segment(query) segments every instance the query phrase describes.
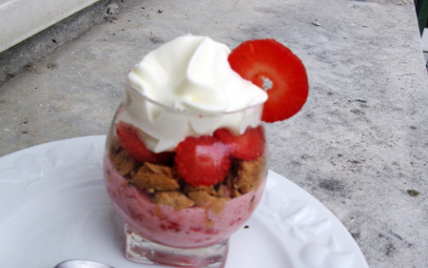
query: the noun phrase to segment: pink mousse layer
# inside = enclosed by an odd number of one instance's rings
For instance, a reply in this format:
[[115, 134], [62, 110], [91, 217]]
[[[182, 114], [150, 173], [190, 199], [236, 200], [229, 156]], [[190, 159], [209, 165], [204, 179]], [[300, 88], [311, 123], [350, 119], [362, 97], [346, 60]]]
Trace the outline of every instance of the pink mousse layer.
[[248, 220], [261, 198], [264, 186], [264, 181], [256, 192], [251, 192], [226, 202], [222, 211], [218, 213], [212, 211], [201, 207], [196, 207], [188, 208], [176, 211], [171, 207], [166, 205], [161, 205], [152, 203], [150, 196], [144, 192], [134, 187], [126, 185], [126, 179], [117, 173], [106, 156], [104, 159], [104, 175], [107, 191], [113, 203], [116, 210], [127, 224], [136, 232], [145, 238], [164, 245], [181, 248], [192, 248], [205, 247], [217, 244], [226, 240]]

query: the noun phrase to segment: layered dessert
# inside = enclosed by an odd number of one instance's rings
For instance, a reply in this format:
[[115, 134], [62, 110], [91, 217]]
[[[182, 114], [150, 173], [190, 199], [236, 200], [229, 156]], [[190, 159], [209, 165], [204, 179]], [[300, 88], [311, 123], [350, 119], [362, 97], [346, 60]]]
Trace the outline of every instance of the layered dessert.
[[208, 38], [188, 35], [174, 40], [149, 53], [128, 75], [128, 86], [125, 99], [114, 121], [104, 163], [107, 190], [119, 214], [133, 230], [149, 240], [169, 246], [184, 248], [206, 247], [227, 240], [251, 215], [262, 194], [267, 171], [266, 142], [261, 122], [262, 106], [268, 95], [252, 83], [243, 79], [232, 70], [227, 60], [230, 51], [227, 47]]
[[[214, 184], [194, 184], [187, 182], [179, 173], [180, 168], [187, 169], [191, 160], [177, 160], [177, 164], [165, 154], [153, 163], [147, 161], [141, 162], [130, 156], [128, 152], [120, 145], [120, 141], [110, 148], [109, 154], [104, 161], [106, 184], [109, 195], [122, 218], [132, 229], [151, 241], [174, 247], [189, 248], [210, 246], [226, 240], [240, 227], [247, 221], [261, 197], [267, 170], [264, 149], [264, 137], [261, 129], [250, 129], [260, 133], [260, 156], [252, 160], [232, 159], [223, 159], [221, 165], [227, 166], [224, 177]], [[206, 154], [218, 154], [218, 151], [228, 150], [218, 141], [212, 146], [205, 146]], [[178, 150], [188, 150], [185, 146], [197, 140], [205, 140], [202, 138], [194, 139], [190, 138], [185, 140]], [[119, 133], [124, 127], [128, 131], [137, 131], [133, 127], [120, 122], [116, 129]], [[171, 155], [178, 159], [182, 156], [179, 152]], [[206, 179], [205, 174], [202, 179]]]
[[[127, 232], [134, 233], [149, 241], [173, 248], [188, 249], [206, 248], [223, 243], [248, 220], [262, 196], [267, 174], [267, 145], [262, 121], [275, 122], [289, 118], [302, 108], [308, 94], [308, 84], [305, 70], [301, 61], [288, 49], [273, 39], [255, 40], [244, 42], [232, 51], [226, 46], [207, 37], [187, 35], [173, 40], [146, 55], [128, 74], [125, 97], [117, 111], [108, 135], [104, 160], [104, 172], [106, 188], [115, 208], [126, 224]], [[154, 262], [165, 259], [165, 255], [159, 255]], [[175, 265], [174, 260], [165, 263]], [[150, 248], [145, 252], [156, 252]]]

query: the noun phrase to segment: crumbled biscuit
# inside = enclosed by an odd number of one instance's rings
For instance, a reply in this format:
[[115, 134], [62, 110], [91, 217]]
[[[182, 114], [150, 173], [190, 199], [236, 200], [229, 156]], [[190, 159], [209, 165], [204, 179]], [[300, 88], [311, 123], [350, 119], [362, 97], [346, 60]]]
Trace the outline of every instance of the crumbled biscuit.
[[231, 192], [228, 186], [227, 185], [227, 179], [225, 179], [223, 183], [219, 185], [218, 193], [218, 197], [221, 198], [229, 198], [229, 200], [231, 196]]
[[224, 197], [225, 195], [229, 196], [229, 194], [226, 194], [225, 188], [224, 188], [222, 184], [219, 184], [207, 186], [203, 185], [197, 186], [193, 186], [189, 184], [186, 184], [183, 189], [183, 191], [185, 194], [189, 194], [191, 192], [196, 192], [201, 191], [206, 192], [210, 195], [216, 197]]
[[204, 191], [197, 191], [193, 192], [190, 192], [188, 195], [191, 200], [194, 201], [196, 206], [203, 206], [212, 201], [212, 200], [216, 198], [210, 195], [210, 194]]
[[214, 188], [214, 186], [206, 186], [202, 185], [198, 186], [193, 186], [189, 184], [186, 184], [183, 190], [183, 192], [187, 194], [191, 192], [200, 192], [198, 191], [206, 192], [210, 195], [213, 196], [217, 196], [217, 192]]
[[241, 161], [237, 170], [236, 176], [233, 180], [233, 188], [237, 190], [241, 193], [244, 194], [256, 189], [260, 183], [264, 175], [265, 170], [265, 166], [264, 157], [260, 157], [256, 159], [248, 161]]
[[235, 176], [232, 171], [229, 171], [229, 172], [226, 179], [225, 180], [225, 184], [229, 190], [230, 194], [228, 195], [232, 198], [239, 197], [241, 194], [238, 190], [234, 188], [234, 183], [233, 183]]
[[175, 179], [171, 168], [166, 166], [162, 166], [151, 164], [146, 162], [143, 166], [139, 168], [137, 172], [132, 176], [132, 183], [140, 188], [145, 190], [150, 193], [157, 191], [166, 191], [177, 190], [181, 187], [176, 179]]
[[113, 136], [115, 137], [112, 137], [110, 143], [111, 145], [109, 151], [109, 158], [113, 161], [116, 155], [122, 151], [122, 148], [120, 147], [119, 138], [117, 136]]
[[124, 176], [130, 173], [133, 169], [136, 163], [135, 162], [123, 149], [121, 152], [120, 152], [114, 157], [113, 162], [114, 166], [118, 173], [122, 176]]
[[194, 206], [194, 201], [190, 200], [187, 196], [182, 193], [178, 191], [160, 191], [162, 192], [157, 192], [154, 194], [153, 201], [156, 204], [168, 205], [172, 207], [177, 211], [185, 208]]
[[222, 199], [211, 196], [208, 192], [202, 191], [198, 191], [194, 192], [190, 192], [188, 195], [190, 199], [194, 202], [196, 206], [205, 207], [208, 209], [212, 210], [213, 212], [218, 213], [222, 211], [224, 207], [224, 203], [226, 202], [226, 199]]
[[230, 192], [228, 191], [227, 186], [225, 186], [221, 184], [216, 184], [214, 187], [215, 190], [216, 188], [217, 197], [224, 198], [228, 197], [230, 196]]

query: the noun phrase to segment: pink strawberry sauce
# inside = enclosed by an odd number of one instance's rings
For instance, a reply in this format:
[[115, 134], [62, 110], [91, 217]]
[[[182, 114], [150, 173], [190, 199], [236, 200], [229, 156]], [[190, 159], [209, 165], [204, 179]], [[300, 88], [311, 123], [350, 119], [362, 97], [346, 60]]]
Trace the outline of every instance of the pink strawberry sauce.
[[106, 156], [104, 159], [104, 175], [107, 192], [111, 199], [116, 210], [125, 222], [136, 232], [145, 238], [163, 245], [180, 248], [194, 248], [211, 246], [217, 244], [226, 240], [248, 220], [262, 196], [264, 183], [258, 188], [257, 192], [251, 192], [226, 202], [222, 211], [218, 213], [212, 211], [201, 207], [186, 208], [175, 212], [171, 206], [153, 204], [149, 195], [135, 187], [126, 185], [126, 179], [117, 173]]

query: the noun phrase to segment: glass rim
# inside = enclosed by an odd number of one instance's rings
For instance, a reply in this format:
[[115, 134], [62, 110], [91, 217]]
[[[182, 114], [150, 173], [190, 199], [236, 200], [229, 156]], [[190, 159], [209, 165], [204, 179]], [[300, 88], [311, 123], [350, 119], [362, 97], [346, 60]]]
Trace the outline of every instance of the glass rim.
[[132, 67], [131, 70], [127, 72], [126, 77], [125, 84], [126, 86], [125, 90], [130, 89], [140, 97], [144, 99], [144, 100], [156, 105], [168, 111], [194, 115], [199, 116], [201, 115], [206, 116], [211, 116], [215, 117], [216, 116], [227, 115], [244, 112], [246, 110], [260, 106], [263, 106], [266, 102], [266, 101], [262, 103], [258, 104], [253, 104], [245, 108], [244, 108], [237, 110], [225, 112], [225, 111], [218, 113], [208, 113], [202, 114], [195, 111], [189, 110], [185, 110], [177, 109], [173, 107], [163, 104], [157, 101], [152, 99], [145, 95], [139, 90], [138, 90], [133, 86], [130, 83], [128, 78], [128, 74], [132, 71]]

